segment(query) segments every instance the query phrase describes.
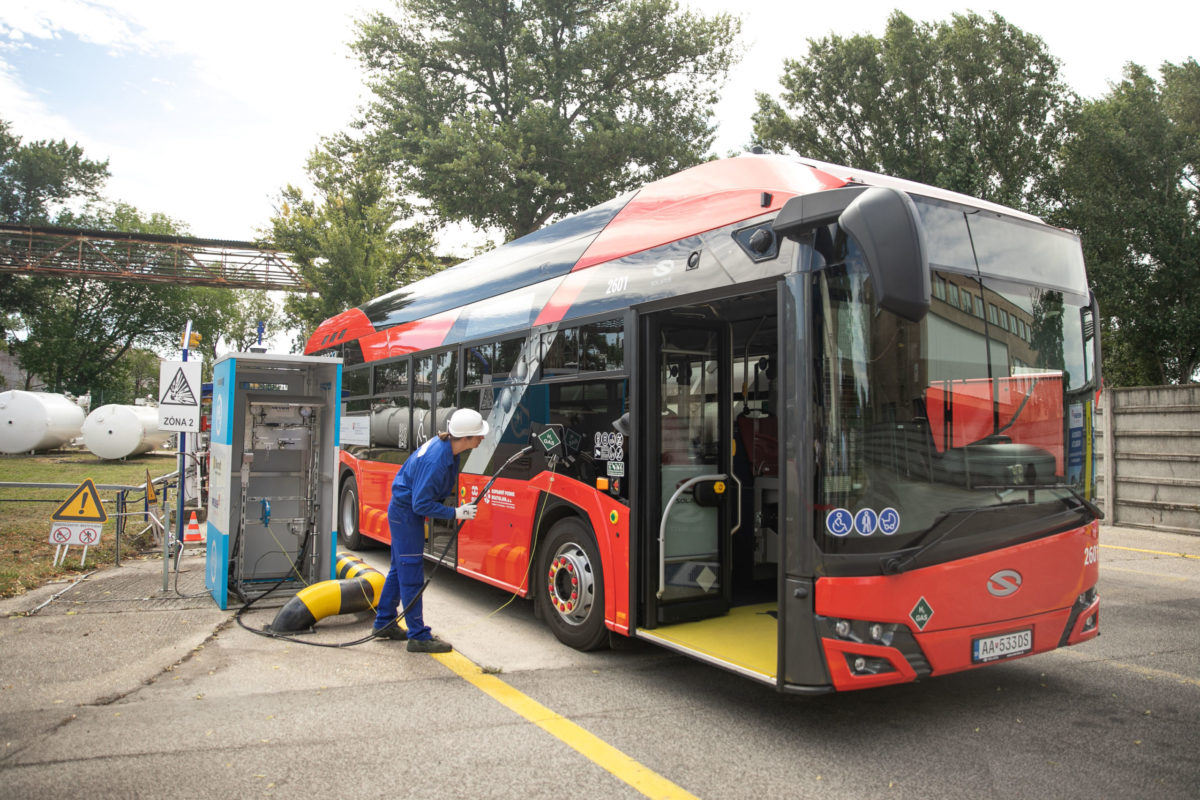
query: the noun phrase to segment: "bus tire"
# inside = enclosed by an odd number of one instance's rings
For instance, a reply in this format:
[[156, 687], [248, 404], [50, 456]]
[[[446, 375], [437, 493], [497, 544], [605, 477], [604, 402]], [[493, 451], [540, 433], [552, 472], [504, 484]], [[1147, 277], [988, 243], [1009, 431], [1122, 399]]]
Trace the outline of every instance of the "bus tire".
[[343, 483], [339, 499], [339, 518], [338, 536], [343, 546], [351, 550], [360, 550], [365, 548], [367, 543], [366, 539], [361, 533], [359, 527], [359, 509], [357, 485], [355, 479], [352, 475]]
[[538, 566], [540, 574], [537, 602], [542, 617], [561, 642], [581, 651], [595, 650], [607, 644], [608, 632], [604, 622], [604, 597], [602, 568], [595, 540], [588, 526], [576, 517], [569, 517], [555, 522], [545, 542], [539, 547]]

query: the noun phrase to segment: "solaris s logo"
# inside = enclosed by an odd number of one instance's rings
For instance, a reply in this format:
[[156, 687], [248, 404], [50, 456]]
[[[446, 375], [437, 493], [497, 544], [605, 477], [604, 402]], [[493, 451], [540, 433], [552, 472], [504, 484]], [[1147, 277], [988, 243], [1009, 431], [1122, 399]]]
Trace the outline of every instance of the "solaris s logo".
[[1022, 576], [1014, 570], [1002, 570], [990, 576], [987, 583], [987, 591], [995, 597], [1003, 597], [1011, 595], [1020, 588], [1022, 581]]

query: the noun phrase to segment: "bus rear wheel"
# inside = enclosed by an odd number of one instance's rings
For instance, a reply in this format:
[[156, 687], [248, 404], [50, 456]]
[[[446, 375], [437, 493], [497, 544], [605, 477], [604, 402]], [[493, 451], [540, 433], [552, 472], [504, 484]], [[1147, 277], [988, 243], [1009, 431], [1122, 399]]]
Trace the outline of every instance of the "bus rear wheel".
[[357, 486], [355, 477], [349, 477], [343, 484], [339, 500], [339, 522], [338, 535], [343, 545], [350, 550], [359, 550], [364, 548], [367, 543], [359, 528], [359, 510]]
[[565, 644], [582, 651], [596, 650], [608, 642], [608, 632], [604, 623], [604, 596], [602, 567], [593, 535], [583, 522], [575, 518], [566, 518], [552, 525], [546, 541], [540, 546], [538, 561], [540, 576], [537, 599], [542, 615], [557, 638]]

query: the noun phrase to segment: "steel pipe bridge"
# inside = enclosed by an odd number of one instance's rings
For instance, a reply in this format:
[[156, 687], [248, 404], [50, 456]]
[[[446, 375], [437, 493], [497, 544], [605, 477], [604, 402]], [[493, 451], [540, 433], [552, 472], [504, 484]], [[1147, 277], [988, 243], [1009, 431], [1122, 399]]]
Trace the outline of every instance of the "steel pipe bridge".
[[100, 279], [117, 279], [149, 283], [172, 283], [185, 285], [268, 290], [307, 291], [313, 290], [289, 259], [289, 254], [263, 247], [251, 242], [54, 227], [0, 224], [0, 272]]

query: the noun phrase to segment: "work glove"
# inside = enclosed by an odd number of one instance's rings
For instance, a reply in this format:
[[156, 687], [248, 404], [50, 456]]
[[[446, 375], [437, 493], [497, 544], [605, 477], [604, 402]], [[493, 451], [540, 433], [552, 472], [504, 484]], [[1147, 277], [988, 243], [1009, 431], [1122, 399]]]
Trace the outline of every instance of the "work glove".
[[461, 505], [456, 507], [455, 512], [455, 516], [456, 520], [471, 520], [475, 519], [477, 512], [477, 505], [473, 503]]

